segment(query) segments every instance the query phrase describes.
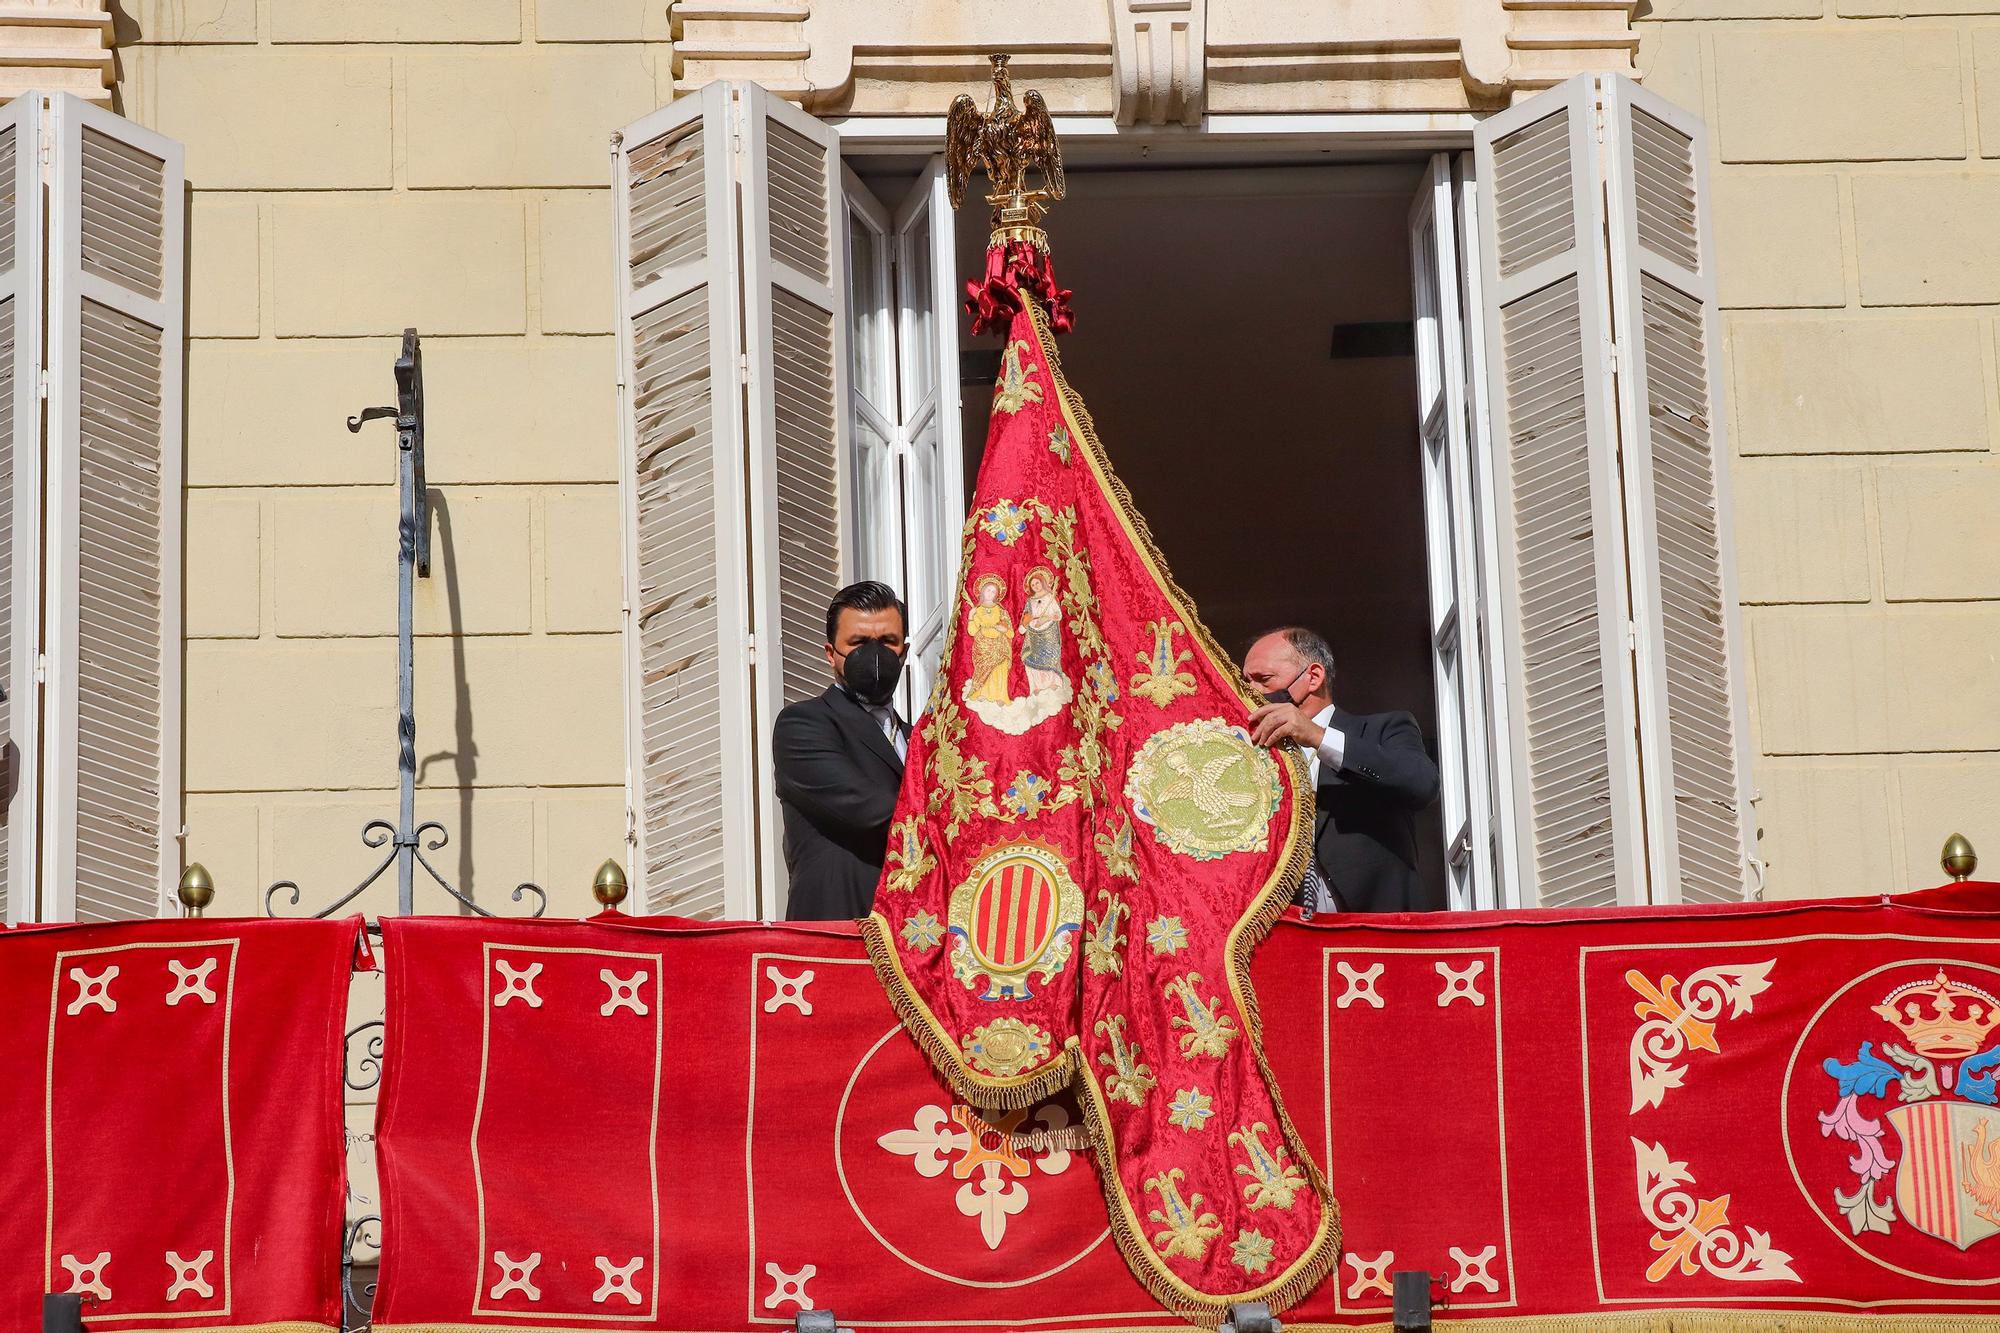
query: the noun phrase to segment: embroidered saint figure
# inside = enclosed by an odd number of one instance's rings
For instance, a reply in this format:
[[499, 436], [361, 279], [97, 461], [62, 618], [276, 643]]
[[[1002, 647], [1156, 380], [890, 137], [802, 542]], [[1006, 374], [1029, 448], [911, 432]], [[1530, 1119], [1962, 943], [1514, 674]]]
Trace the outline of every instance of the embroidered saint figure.
[[972, 639], [973, 661], [968, 702], [1005, 705], [1009, 702], [1008, 679], [1012, 662], [1014, 627], [1006, 608], [999, 603], [1006, 584], [998, 574], [988, 574], [978, 579], [973, 587], [978, 602], [967, 613], [967, 629]]
[[1038, 566], [1030, 570], [1026, 578], [1026, 599], [1019, 633], [1026, 639], [1021, 659], [1027, 671], [1030, 694], [1046, 694], [1061, 688], [1066, 682], [1061, 663], [1059, 627], [1062, 619], [1062, 607], [1055, 594], [1055, 575], [1047, 567]]
[[[1023, 601], [1018, 627], [1002, 602], [1007, 585], [998, 573], [983, 574], [971, 584], [976, 599], [966, 612], [965, 629], [971, 641], [972, 669], [961, 688], [961, 696], [980, 721], [1008, 735], [1023, 735], [1032, 727], [1061, 713], [1074, 697], [1074, 687], [1063, 667], [1062, 626], [1065, 614], [1054, 571], [1044, 564], [1030, 568], [1023, 582]], [[1018, 642], [1028, 692], [1016, 697], [1010, 680]]]

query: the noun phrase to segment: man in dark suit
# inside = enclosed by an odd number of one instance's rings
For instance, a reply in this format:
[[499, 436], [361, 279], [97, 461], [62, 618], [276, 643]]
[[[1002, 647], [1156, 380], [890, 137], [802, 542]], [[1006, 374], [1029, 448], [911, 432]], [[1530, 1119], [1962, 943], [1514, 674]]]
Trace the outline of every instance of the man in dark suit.
[[892, 705], [906, 650], [906, 610], [891, 588], [872, 580], [845, 587], [833, 598], [826, 615], [826, 656], [835, 683], [821, 696], [791, 704], [780, 713], [773, 734], [774, 781], [783, 812], [789, 885], [788, 920], [851, 920], [869, 914], [885, 854], [888, 831], [901, 783], [909, 730]]
[[1410, 713], [1354, 714], [1335, 707], [1332, 696], [1334, 657], [1325, 640], [1308, 629], [1287, 626], [1258, 637], [1244, 660], [1245, 675], [1270, 702], [1252, 713], [1253, 734], [1259, 745], [1292, 744], [1302, 750], [1316, 794], [1315, 855], [1299, 894], [1307, 911], [1387, 912], [1417, 910], [1419, 886], [1415, 815], [1437, 799], [1439, 771], [1424, 749], [1418, 724]]

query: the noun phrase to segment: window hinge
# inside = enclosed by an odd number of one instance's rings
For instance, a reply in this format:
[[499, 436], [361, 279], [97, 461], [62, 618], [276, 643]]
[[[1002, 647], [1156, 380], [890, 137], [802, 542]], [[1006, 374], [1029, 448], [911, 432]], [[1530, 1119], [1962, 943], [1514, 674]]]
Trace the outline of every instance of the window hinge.
[[35, 668], [34, 679], [39, 685], [47, 682], [47, 658], [45, 654], [37, 654], [35, 661]]
[[1628, 652], [1636, 652], [1638, 641], [1638, 631], [1636, 622], [1629, 619], [1625, 622], [1625, 634], [1626, 648]]
[[43, 369], [38, 372], [38, 381], [37, 386], [39, 398], [45, 400], [49, 397], [50, 385], [49, 370]]
[[746, 644], [747, 660], [750, 665], [758, 665], [759, 658], [758, 643], [755, 634], [746, 635]]
[[750, 381], [750, 367], [747, 352], [738, 356], [739, 383], [747, 385]]

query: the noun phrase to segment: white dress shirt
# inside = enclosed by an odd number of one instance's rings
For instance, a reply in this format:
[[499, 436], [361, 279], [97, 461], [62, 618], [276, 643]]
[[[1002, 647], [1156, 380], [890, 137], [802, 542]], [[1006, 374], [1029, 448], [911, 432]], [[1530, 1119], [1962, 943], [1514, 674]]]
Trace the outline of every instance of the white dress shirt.
[[866, 707], [894, 748], [899, 759], [907, 759], [907, 732], [891, 705]]
[[1322, 764], [1329, 766], [1331, 771], [1338, 772], [1343, 765], [1345, 744], [1344, 733], [1330, 725], [1335, 708], [1330, 704], [1313, 716], [1313, 722], [1324, 729], [1324, 736], [1316, 749], [1303, 749], [1308, 768], [1308, 779], [1311, 786], [1317, 789]]

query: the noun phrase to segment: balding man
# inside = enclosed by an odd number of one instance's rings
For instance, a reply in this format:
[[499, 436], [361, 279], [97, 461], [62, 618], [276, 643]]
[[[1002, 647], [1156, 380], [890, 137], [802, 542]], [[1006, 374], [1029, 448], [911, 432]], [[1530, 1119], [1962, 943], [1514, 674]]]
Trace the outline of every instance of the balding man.
[[1307, 911], [1389, 912], [1417, 910], [1419, 886], [1415, 816], [1438, 798], [1439, 771], [1425, 750], [1418, 723], [1410, 713], [1354, 714], [1337, 708], [1333, 701], [1334, 656], [1321, 636], [1301, 627], [1284, 627], [1257, 638], [1244, 660], [1245, 675], [1270, 702], [1252, 713], [1253, 735], [1260, 746], [1295, 745], [1302, 751], [1317, 798], [1314, 861], [1299, 896]]

